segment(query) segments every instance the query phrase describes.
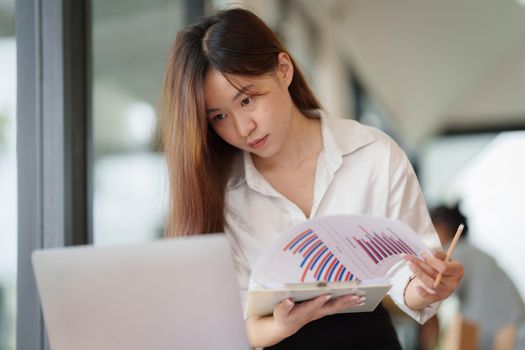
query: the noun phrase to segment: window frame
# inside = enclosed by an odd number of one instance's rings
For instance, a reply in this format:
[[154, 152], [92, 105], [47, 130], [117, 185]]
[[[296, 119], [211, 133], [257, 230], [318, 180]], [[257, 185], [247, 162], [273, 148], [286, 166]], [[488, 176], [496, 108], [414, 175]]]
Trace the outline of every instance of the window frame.
[[16, 1], [15, 20], [17, 47], [17, 133], [18, 221], [17, 340], [16, 349], [49, 349], [30, 258], [33, 251], [39, 249], [90, 243], [92, 239], [91, 163], [91, 117], [90, 75], [91, 55], [90, 32], [90, 0], [80, 0], [73, 2], [65, 0], [28, 0]]

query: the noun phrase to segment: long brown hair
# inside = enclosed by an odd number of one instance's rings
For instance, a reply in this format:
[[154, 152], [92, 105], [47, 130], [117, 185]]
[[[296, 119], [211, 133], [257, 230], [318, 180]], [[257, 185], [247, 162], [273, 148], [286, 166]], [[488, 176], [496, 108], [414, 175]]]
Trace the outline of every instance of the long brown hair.
[[[237, 8], [219, 12], [179, 32], [171, 49], [167, 64], [161, 99], [161, 127], [162, 147], [166, 157], [170, 186], [169, 210], [165, 232], [167, 236], [187, 235], [210, 232], [220, 232], [224, 231], [225, 190], [236, 149], [221, 139], [208, 124], [205, 111], [204, 84], [205, 77], [210, 68], [228, 75], [257, 76], [274, 71], [277, 67], [279, 53], [287, 51], [273, 32], [256, 15], [246, 10]], [[298, 67], [293, 60], [294, 74], [289, 90], [293, 102], [302, 113], [312, 117], [312, 110], [319, 109], [320, 105], [305, 80]]]

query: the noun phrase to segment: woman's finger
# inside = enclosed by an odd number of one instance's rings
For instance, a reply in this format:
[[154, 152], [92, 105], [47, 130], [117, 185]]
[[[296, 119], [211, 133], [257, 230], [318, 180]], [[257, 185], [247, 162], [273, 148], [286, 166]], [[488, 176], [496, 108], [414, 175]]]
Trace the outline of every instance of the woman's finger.
[[462, 274], [461, 270], [462, 266], [453, 261], [445, 264], [444, 273], [438, 286], [434, 287], [434, 283], [438, 275], [438, 271], [432, 266], [425, 262], [429, 260], [423, 261], [413, 256], [407, 256], [403, 258], [408, 261], [410, 269], [414, 274], [427, 289], [427, 293], [431, 293], [443, 294], [445, 298], [450, 294], [457, 285], [457, 281], [461, 279]]
[[443, 274], [439, 286], [436, 288], [445, 288], [445, 290], [452, 292], [458, 285], [464, 274], [464, 270], [462, 264], [458, 261], [449, 261]]
[[464, 273], [464, 268], [461, 262], [457, 260], [452, 260], [447, 263], [447, 267], [445, 272], [444, 274], [448, 275], [452, 275], [457, 277], [460, 279], [463, 277]]
[[366, 296], [354, 295], [348, 295], [335, 298], [323, 306], [323, 312], [325, 315], [332, 314], [345, 309], [355, 306], [359, 306], [363, 305], [366, 300]]
[[440, 287], [444, 288], [448, 291], [452, 292], [456, 288], [463, 277], [464, 273], [464, 269], [462, 264], [458, 261], [451, 261], [446, 265], [448, 265], [445, 273], [442, 275], [443, 277], [440, 284]]
[[430, 302], [434, 302], [442, 299], [442, 297], [438, 294], [434, 293], [430, 293], [427, 289], [420, 285], [421, 286], [417, 286], [416, 289], [421, 296], [426, 299], [432, 301]]
[[281, 319], [287, 317], [293, 309], [295, 305], [295, 303], [289, 298], [282, 301], [275, 306], [273, 314], [275, 318], [279, 318]]
[[442, 249], [437, 249], [433, 251], [434, 258], [435, 257], [441, 260], [445, 260], [446, 254]]
[[298, 303], [292, 312], [294, 314], [308, 319], [312, 318], [312, 315], [317, 315], [322, 307], [332, 299], [332, 295], [324, 294], [313, 299], [305, 301]]
[[434, 282], [434, 278], [430, 276], [418, 265], [413, 263], [414, 262], [409, 262], [408, 265], [410, 269], [414, 275], [416, 277], [424, 284], [430, 288], [433, 284]]
[[445, 272], [447, 268], [447, 263], [443, 260], [433, 255], [431, 255], [426, 253], [422, 253], [423, 258], [425, 263], [432, 267], [434, 269], [438, 271], [438, 272], [445, 273]]
[[415, 265], [421, 269], [428, 275], [432, 278], [434, 279], [437, 277], [438, 273], [435, 269], [427, 264], [423, 261], [417, 258], [413, 257], [409, 258], [409, 262]]

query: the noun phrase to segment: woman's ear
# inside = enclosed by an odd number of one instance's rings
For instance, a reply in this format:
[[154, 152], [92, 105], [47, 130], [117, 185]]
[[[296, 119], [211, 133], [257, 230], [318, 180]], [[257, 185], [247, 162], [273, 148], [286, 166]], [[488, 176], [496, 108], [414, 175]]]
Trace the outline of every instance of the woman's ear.
[[282, 79], [286, 86], [287, 87], [290, 85], [293, 78], [294, 71], [294, 67], [290, 57], [287, 53], [283, 52], [281, 52], [278, 56], [278, 74], [281, 79]]

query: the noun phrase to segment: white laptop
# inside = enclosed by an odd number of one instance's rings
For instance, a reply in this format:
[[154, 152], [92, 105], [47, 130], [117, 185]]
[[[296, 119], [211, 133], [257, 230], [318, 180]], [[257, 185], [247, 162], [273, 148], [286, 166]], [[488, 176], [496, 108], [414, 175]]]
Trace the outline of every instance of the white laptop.
[[217, 349], [250, 349], [245, 331], [240, 298], [229, 245], [224, 235], [203, 235], [191, 238], [162, 240], [150, 243], [108, 247], [96, 247], [90, 246], [43, 250], [33, 252], [32, 260], [49, 340], [52, 350], [110, 350]]

